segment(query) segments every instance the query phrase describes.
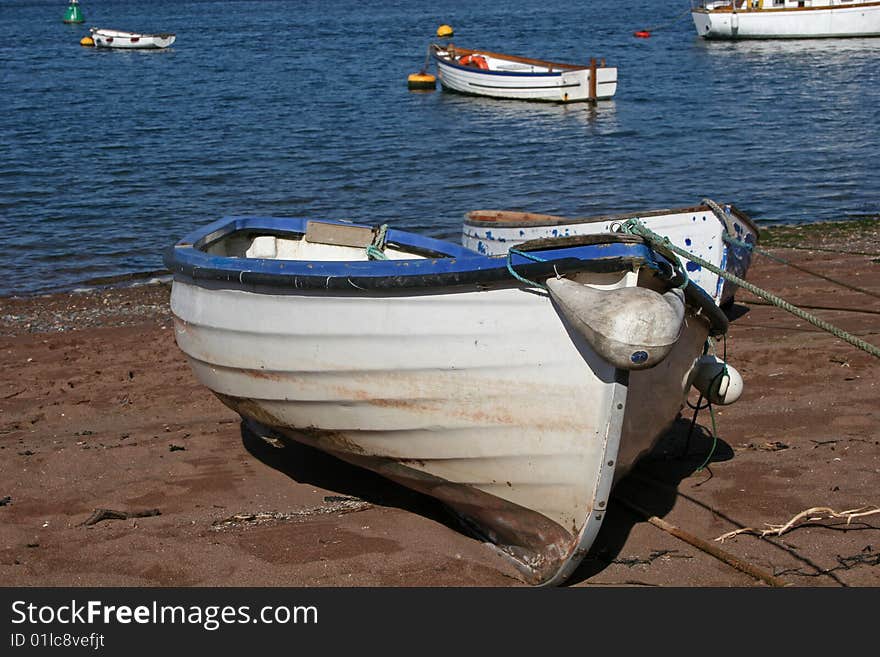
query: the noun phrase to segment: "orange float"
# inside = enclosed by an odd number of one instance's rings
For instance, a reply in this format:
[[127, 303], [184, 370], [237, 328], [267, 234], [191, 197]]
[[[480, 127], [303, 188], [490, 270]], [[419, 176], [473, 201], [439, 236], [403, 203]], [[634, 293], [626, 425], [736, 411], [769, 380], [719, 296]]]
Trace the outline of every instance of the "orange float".
[[489, 66], [486, 58], [480, 55], [465, 55], [457, 62], [464, 66], [474, 66], [482, 70], [489, 70]]

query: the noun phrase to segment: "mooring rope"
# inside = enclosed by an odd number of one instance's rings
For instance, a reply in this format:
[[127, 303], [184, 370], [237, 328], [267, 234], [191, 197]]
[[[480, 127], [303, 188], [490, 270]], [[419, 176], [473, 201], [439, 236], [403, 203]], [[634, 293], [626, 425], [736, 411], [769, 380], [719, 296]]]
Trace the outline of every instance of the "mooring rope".
[[[717, 447], [718, 435], [716, 420], [712, 403], [709, 395], [705, 395], [706, 403], [705, 407], [701, 405], [704, 398], [702, 391], [695, 405], [691, 406], [688, 401], [688, 405], [695, 410], [692, 420], [686, 443], [686, 452], [689, 450], [690, 442], [699, 412], [704, 408], [708, 408], [710, 415], [712, 427], [712, 443], [709, 451], [703, 462], [694, 472], [700, 472], [709, 465]], [[707, 390], [710, 395], [711, 393], [716, 382], [720, 382], [725, 376], [729, 376], [727, 360], [727, 343], [725, 334], [723, 357], [721, 361], [723, 365], [721, 370], [713, 377], [708, 386]], [[703, 355], [707, 355], [711, 349], [712, 355], [716, 355], [714, 344], [708, 338], [704, 346]]]
[[759, 297], [792, 314], [876, 357], [880, 358], [880, 348], [861, 339], [856, 336], [797, 307], [778, 296], [748, 282], [736, 275], [723, 270], [694, 254], [671, 243], [668, 237], [663, 237], [650, 230], [638, 218], [632, 218], [621, 224], [621, 229], [631, 234], [639, 235], [653, 244], [660, 245], [683, 257], [688, 259]]
[[512, 257], [514, 254], [537, 262], [547, 262], [547, 260], [520, 250], [513, 248], [509, 248], [507, 255], [507, 269], [512, 276], [519, 281], [525, 284], [543, 289], [547, 289], [545, 285], [531, 280], [522, 276], [514, 270], [512, 262]]
[[795, 250], [818, 251], [837, 253], [848, 255], [857, 255], [871, 257], [880, 257], [880, 253], [848, 250], [808, 245], [773, 244], [771, 245], [775, 248]]
[[854, 291], [872, 296], [876, 298], [880, 298], [880, 294], [833, 278], [788, 261], [772, 254], [754, 244], [750, 244], [724, 233], [723, 238], [726, 242], [746, 249], [780, 263], [804, 272], [808, 274], [828, 281]]
[[646, 28], [644, 28], [644, 31], [651, 32], [670, 26], [676, 23], [686, 16], [692, 13], [692, 9], [689, 8], [677, 16], [673, 19], [666, 23]]
[[[729, 243], [759, 254], [772, 260], [799, 270], [811, 275], [828, 281], [846, 288], [878, 298], [880, 298], [880, 294], [850, 284], [811, 270], [774, 255], [754, 244], [740, 240], [725, 232], [722, 236], [723, 240]], [[720, 217], [726, 214], [719, 204], [711, 199], [706, 198], [702, 201], [707, 205]]]

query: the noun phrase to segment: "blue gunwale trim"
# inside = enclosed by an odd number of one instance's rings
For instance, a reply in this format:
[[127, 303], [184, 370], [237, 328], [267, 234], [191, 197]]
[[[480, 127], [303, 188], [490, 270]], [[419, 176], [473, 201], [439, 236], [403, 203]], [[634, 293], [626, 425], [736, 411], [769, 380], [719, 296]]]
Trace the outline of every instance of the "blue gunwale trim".
[[537, 89], [544, 90], [555, 90], [581, 87], [580, 83], [549, 85], [538, 85], [526, 86], [522, 85], [516, 86], [494, 85], [473, 83], [474, 82], [468, 82], [469, 86], [490, 89], [500, 89], [512, 91], [525, 90], [533, 90]]
[[[277, 234], [303, 235], [309, 219], [266, 217], [232, 217], [222, 219], [188, 234], [166, 252], [165, 263], [176, 277], [275, 286], [288, 288], [391, 290], [397, 288], [432, 288], [459, 285], [503, 284], [521, 286], [507, 271], [507, 256], [483, 256], [456, 244], [405, 231], [388, 229], [385, 242], [436, 256], [424, 259], [402, 260], [328, 261], [301, 261], [232, 257], [212, 255], [204, 250], [209, 244], [237, 232], [262, 231]], [[560, 273], [576, 271], [624, 271], [640, 265], [656, 269], [669, 263], [643, 242], [624, 241], [618, 235], [608, 235], [596, 243], [568, 246], [560, 245], [534, 250], [546, 262], [539, 262], [514, 254], [511, 263], [518, 271], [540, 277], [554, 275], [554, 264]], [[372, 228], [340, 221], [320, 220], [324, 223]]]
[[[385, 242], [438, 256], [419, 260], [304, 261], [232, 257], [211, 255], [204, 250], [210, 244], [233, 233], [253, 230], [279, 235], [304, 235], [309, 221], [368, 228], [373, 227], [341, 221], [270, 217], [230, 217], [221, 219], [191, 232], [166, 251], [164, 261], [176, 281], [186, 281], [202, 287], [245, 290], [273, 294], [285, 294], [294, 292], [368, 294], [451, 292], [502, 287], [526, 287], [511, 275], [507, 268], [508, 256], [484, 256], [457, 244], [401, 230], [388, 229]], [[532, 257], [511, 253], [509, 261], [519, 274], [532, 280], [574, 272], [620, 272], [643, 266], [655, 271], [674, 271], [674, 265], [641, 239], [614, 233], [538, 240], [518, 245]], [[684, 291], [687, 303], [705, 314], [715, 335], [727, 331], [727, 318], [705, 291], [689, 281]], [[544, 260], [536, 263], [535, 256]]]

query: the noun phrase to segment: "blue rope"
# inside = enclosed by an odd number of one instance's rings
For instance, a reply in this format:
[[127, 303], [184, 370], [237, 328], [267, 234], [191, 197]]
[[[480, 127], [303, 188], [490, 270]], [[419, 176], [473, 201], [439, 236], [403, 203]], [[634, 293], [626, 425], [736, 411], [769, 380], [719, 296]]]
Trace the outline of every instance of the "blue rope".
[[512, 262], [512, 256], [515, 254], [528, 259], [538, 262], [547, 262], [547, 260], [520, 250], [513, 248], [509, 248], [507, 255], [507, 268], [510, 274], [517, 280], [527, 285], [544, 289], [547, 289], [545, 285], [531, 280], [520, 275], [514, 270]]

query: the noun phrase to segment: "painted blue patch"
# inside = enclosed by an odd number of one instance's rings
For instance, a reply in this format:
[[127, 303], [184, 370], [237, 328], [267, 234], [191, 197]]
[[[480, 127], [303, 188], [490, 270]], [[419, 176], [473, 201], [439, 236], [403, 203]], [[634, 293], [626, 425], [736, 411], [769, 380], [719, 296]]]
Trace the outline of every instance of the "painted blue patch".
[[525, 236], [525, 231], [521, 229], [519, 232], [519, 236], [521, 237]]
[[692, 244], [692, 240], [689, 238], [685, 238], [685, 242], [686, 246], [691, 246]]
[[554, 237], [558, 236], [558, 230], [554, 228], [551, 232], [551, 233]]
[[477, 249], [478, 253], [482, 254], [486, 254], [487, 252], [487, 248], [484, 242], [480, 241], [478, 244]]
[[698, 264], [690, 261], [688, 261], [686, 265], [686, 268], [688, 272], [694, 272], [699, 271], [703, 268]]
[[648, 353], [644, 351], [637, 351], [633, 352], [630, 358], [632, 362], [637, 364], [645, 362], [648, 358]]

